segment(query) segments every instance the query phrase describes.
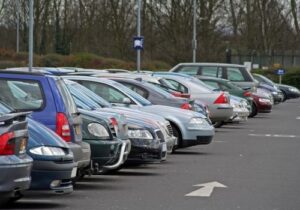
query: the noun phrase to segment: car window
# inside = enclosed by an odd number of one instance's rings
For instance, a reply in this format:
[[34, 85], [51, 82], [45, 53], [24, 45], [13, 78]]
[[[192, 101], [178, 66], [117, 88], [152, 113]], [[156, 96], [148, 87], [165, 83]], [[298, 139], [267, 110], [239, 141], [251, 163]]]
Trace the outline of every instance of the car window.
[[0, 103], [0, 116], [2, 116], [2, 115], [10, 113], [14, 111], [14, 110], [9, 107], [6, 105], [2, 103]]
[[244, 77], [240, 69], [238, 68], [228, 67], [227, 70], [228, 80], [233, 81], [245, 81]]
[[201, 75], [205, 76], [216, 77], [221, 77], [221, 68], [216, 66], [205, 66], [201, 67], [201, 73], [202, 71]]
[[135, 85], [131, 84], [124, 82], [126, 83], [120, 82], [122, 84], [126, 86], [127, 87], [140, 95], [145, 98], [148, 98], [149, 94], [148, 91]]
[[[0, 79], [0, 90], [1, 94], [0, 97], [0, 101], [1, 101], [6, 104], [10, 107], [18, 111], [32, 111], [41, 109], [44, 105], [44, 98], [42, 93], [42, 89], [39, 83], [40, 82], [35, 81], [23, 80], [16, 80], [10, 79], [8, 80], [4, 79]], [[30, 88], [22, 90], [18, 85], [22, 83]]]
[[175, 89], [175, 90], [179, 91], [183, 93], [188, 93], [188, 88], [183, 85], [180, 83], [174, 80], [170, 79], [165, 79], [168, 81], [172, 84]]
[[220, 89], [220, 88], [217, 82], [213, 81], [204, 81], [205, 84], [209, 86], [213, 87], [213, 89]]
[[80, 81], [79, 83], [86, 87], [109, 102], [112, 103], [123, 103], [123, 99], [128, 97], [124, 94], [116, 89], [108, 85], [101, 83], [92, 82], [86, 81]]
[[198, 71], [198, 66], [182, 66], [177, 69], [179, 70], [175, 72], [179, 72], [190, 75], [197, 75]]
[[232, 89], [230, 86], [227, 86], [223, 84], [218, 84], [220, 85], [220, 89], [224, 91], [226, 91]]
[[66, 85], [61, 78], [56, 81], [58, 88], [58, 89], [62, 96], [64, 103], [68, 109], [68, 110], [70, 113], [71, 114], [78, 113], [77, 107]]

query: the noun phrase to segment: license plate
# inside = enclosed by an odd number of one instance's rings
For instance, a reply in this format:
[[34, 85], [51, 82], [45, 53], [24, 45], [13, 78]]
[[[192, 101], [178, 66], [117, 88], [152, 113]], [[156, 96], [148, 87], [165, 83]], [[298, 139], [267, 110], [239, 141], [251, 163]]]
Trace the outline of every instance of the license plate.
[[25, 138], [23, 138], [20, 143], [20, 148], [19, 152], [20, 154], [24, 154], [26, 151], [27, 139]]
[[163, 152], [167, 151], [167, 146], [165, 142], [162, 146], [162, 150]]
[[72, 170], [71, 174], [71, 178], [72, 178], [76, 177], [77, 173], [77, 167], [74, 167]]
[[81, 135], [81, 126], [77, 125], [76, 127], [75, 125], [75, 131], [76, 135]]

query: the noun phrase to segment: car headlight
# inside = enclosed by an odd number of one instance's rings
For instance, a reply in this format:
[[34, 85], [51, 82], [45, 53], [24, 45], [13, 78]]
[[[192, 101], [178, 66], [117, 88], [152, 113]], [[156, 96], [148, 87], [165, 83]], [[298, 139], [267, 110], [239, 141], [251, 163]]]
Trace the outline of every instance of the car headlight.
[[89, 123], [87, 127], [90, 134], [97, 137], [104, 138], [108, 138], [110, 137], [109, 133], [106, 128], [102, 125], [98, 123]]
[[290, 88], [288, 89], [292, 92], [298, 92], [300, 91], [296, 88]]
[[272, 92], [273, 95], [277, 95], [279, 93], [275, 91]]
[[36, 147], [29, 150], [30, 152], [31, 153], [36, 155], [49, 156], [64, 156], [66, 155], [65, 151], [61, 148], [57, 147], [42, 146], [40, 147]]
[[153, 138], [152, 134], [147, 130], [143, 129], [136, 129], [129, 127], [128, 130], [128, 135], [129, 139], [137, 139], [152, 140]]
[[204, 118], [192, 118], [189, 123], [188, 129], [197, 129], [195, 130], [200, 129], [207, 128], [208, 124], [209, 125], [206, 119]]
[[267, 103], [271, 104], [271, 100], [262, 98], [259, 98], [259, 102], [262, 103]]

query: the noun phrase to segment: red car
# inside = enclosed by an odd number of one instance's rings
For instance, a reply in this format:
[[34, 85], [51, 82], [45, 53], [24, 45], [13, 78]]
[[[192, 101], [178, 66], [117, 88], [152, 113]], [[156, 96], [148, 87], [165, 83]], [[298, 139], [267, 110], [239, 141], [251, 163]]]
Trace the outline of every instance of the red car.
[[249, 117], [253, 117], [259, 113], [270, 113], [272, 110], [272, 103], [270, 99], [258, 93], [252, 93], [253, 103], [252, 109], [254, 109]]

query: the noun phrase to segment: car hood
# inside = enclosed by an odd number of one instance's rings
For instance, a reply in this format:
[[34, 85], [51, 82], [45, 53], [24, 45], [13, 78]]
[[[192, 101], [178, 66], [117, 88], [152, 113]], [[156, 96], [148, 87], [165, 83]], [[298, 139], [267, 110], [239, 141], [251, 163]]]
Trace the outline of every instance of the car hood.
[[65, 148], [69, 148], [69, 147], [66, 142], [62, 139], [54, 132], [45, 126], [40, 123], [29, 118], [27, 118], [28, 122], [28, 129], [29, 135], [28, 146], [27, 148], [28, 150], [35, 147], [44, 146], [49, 146]]

